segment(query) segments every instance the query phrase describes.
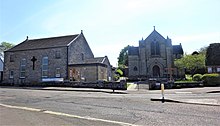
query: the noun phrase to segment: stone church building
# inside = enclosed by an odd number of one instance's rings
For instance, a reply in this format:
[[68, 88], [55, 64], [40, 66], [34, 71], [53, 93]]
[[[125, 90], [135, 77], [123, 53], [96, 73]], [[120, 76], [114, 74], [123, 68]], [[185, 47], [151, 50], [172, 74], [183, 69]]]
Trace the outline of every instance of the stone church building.
[[174, 59], [179, 58], [181, 58], [183, 54], [183, 50], [181, 44], [179, 45], [172, 45], [172, 42], [170, 38], [164, 38], [161, 34], [156, 31], [154, 26], [154, 29], [152, 33], [145, 39], [140, 40], [139, 42], [139, 46], [137, 47], [130, 46], [128, 50], [128, 60], [129, 78], [132, 79], [136, 79], [141, 78], [139, 79], [160, 78], [169, 78], [173, 77], [178, 76], [178, 72], [176, 68], [174, 66]]
[[88, 44], [84, 36], [82, 30], [80, 34], [64, 36], [36, 39], [27, 39], [21, 43], [10, 49], [6, 51], [5, 50], [4, 66], [3, 83], [21, 84], [24, 83], [26, 84], [37, 83], [48, 81], [62, 81], [66, 80], [75, 81], [86, 81], [88, 82], [100, 80], [105, 80], [110, 81], [112, 78], [112, 72], [110, 63], [107, 56], [95, 58], [93, 53]]

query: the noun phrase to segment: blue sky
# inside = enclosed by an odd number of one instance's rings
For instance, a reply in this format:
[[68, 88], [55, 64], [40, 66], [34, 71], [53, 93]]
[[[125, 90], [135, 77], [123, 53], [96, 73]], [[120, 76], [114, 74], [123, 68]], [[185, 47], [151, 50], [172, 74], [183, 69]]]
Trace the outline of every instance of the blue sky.
[[220, 43], [220, 0], [36, 0], [0, 0], [0, 42], [6, 41], [17, 44], [25, 40], [27, 35], [31, 39], [66, 35], [77, 34], [82, 30], [95, 56], [98, 57], [107, 55], [109, 58], [112, 65], [116, 66], [118, 56], [121, 49], [128, 45], [132, 45], [137, 46], [142, 37], [145, 39], [153, 30], [153, 26], [156, 26], [156, 29], [162, 36], [171, 38], [174, 45], [181, 43], [185, 52], [189, 54], [202, 47], [207, 46], [211, 43]]

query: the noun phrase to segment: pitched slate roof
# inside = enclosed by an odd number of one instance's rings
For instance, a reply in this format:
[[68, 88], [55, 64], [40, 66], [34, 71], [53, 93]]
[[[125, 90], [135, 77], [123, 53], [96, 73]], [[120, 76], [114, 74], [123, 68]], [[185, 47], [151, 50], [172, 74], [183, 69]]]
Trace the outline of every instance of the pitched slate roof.
[[128, 55], [139, 55], [139, 47], [129, 47], [128, 50]]
[[85, 63], [103, 63], [106, 57], [96, 57], [91, 59], [87, 59], [86, 58]]
[[183, 56], [183, 50], [181, 45], [174, 45], [172, 46], [173, 48], [173, 54], [182, 54]]
[[66, 46], [73, 40], [79, 36], [79, 34], [77, 34], [75, 35], [61, 36], [57, 37], [45, 38], [37, 39], [33, 39], [31, 40], [27, 39], [23, 42], [19, 44], [8, 50], [6, 51], [18, 51], [25, 50], [40, 49], [47, 48], [62, 47]]
[[151, 33], [145, 40], [150, 38], [151, 37], [159, 37], [165, 39], [161, 34], [154, 29]]
[[108, 65], [104, 63], [106, 60], [107, 59], [108, 60], [107, 56], [104, 57], [97, 57], [89, 59], [84, 59], [86, 60], [82, 63], [78, 64], [69, 64], [69, 66], [78, 66], [93, 65], [98, 65], [96, 64], [101, 65], [106, 67]]

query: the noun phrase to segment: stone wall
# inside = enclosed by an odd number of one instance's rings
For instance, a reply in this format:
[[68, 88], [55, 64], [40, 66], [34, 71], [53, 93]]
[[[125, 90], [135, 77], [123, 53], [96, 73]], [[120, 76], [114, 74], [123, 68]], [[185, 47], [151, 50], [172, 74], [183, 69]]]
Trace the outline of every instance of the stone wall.
[[114, 80], [113, 79], [113, 74], [112, 67], [109, 60], [108, 59], [106, 55], [105, 58], [105, 59], [103, 63], [107, 66], [107, 73], [106, 77], [107, 75], [107, 80], [110, 81]]
[[94, 56], [85, 38], [82, 33], [81, 33], [77, 39], [69, 45], [68, 50], [68, 62], [69, 60], [68, 64], [80, 64], [84, 63], [85, 58], [86, 59], [90, 59], [95, 57]]
[[[96, 81], [97, 79], [97, 66], [86, 66], [81, 65], [77, 66], [69, 66], [69, 77], [70, 77], [69, 79], [75, 81]], [[71, 78], [71, 73], [70, 72], [73, 71], [72, 76], [72, 78]]]
[[129, 70], [129, 74], [130, 78], [132, 76], [138, 76], [139, 74], [140, 67], [139, 66], [139, 59], [138, 55], [129, 55], [128, 58]]
[[[5, 52], [4, 66], [4, 70], [3, 83], [12, 83], [16, 84], [25, 83], [37, 83], [42, 81], [42, 58], [46, 56], [48, 57], [48, 62], [49, 60], [48, 67], [48, 78], [52, 78], [56, 77], [56, 68], [59, 68], [61, 76], [59, 77], [66, 79], [67, 77], [67, 51], [67, 47], [62, 47], [58, 48], [52, 48], [48, 49], [32, 50], [23, 51], [9, 52]], [[20, 68], [21, 70], [20, 64], [22, 59], [26, 59], [25, 74], [25, 78], [20, 78]], [[33, 71], [33, 62], [30, 60], [34, 57], [33, 56], [37, 59], [35, 63], [35, 68]], [[9, 72], [14, 70], [14, 74], [13, 78], [8, 77], [10, 76]], [[56, 56], [56, 52], [60, 52], [60, 56], [58, 59]], [[12, 62], [10, 61], [10, 57], [12, 57], [14, 58]]]
[[[99, 80], [108, 80], [108, 78], [107, 74], [108, 68], [106, 66], [97, 64], [83, 64], [85, 65], [81, 64], [83, 65], [75, 65], [69, 66], [69, 76], [70, 78], [69, 79], [71, 80], [71, 74], [73, 78], [74, 78], [73, 81], [78, 81], [91, 82], [95, 82]], [[73, 72], [71, 73], [70, 72], [71, 70]]]

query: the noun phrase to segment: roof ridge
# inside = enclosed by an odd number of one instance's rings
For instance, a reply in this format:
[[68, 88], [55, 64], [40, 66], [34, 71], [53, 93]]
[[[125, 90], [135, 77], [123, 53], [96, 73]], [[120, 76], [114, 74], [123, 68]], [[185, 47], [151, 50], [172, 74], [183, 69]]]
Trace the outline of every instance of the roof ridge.
[[72, 35], [68, 35], [62, 36], [51, 37], [35, 39], [27, 39], [10, 49], [6, 51], [22, 51], [26, 50], [41, 49], [50, 48], [61, 47], [68, 46], [69, 42], [70, 44], [71, 42], [76, 40], [76, 38], [81, 34], [76, 34]]
[[67, 35], [59, 36], [51, 37], [39, 38], [33, 39], [29, 39], [26, 41], [33, 40], [39, 40], [46, 39], [59, 38], [65, 37], [76, 36], [80, 34], [75, 34], [73, 35]]
[[145, 40], [149, 38], [153, 33], [155, 33], [162, 37], [164, 39], [165, 39], [155, 28], [146, 38]]
[[101, 57], [93, 57], [97, 59], [98, 58], [105, 58], [105, 56]]

